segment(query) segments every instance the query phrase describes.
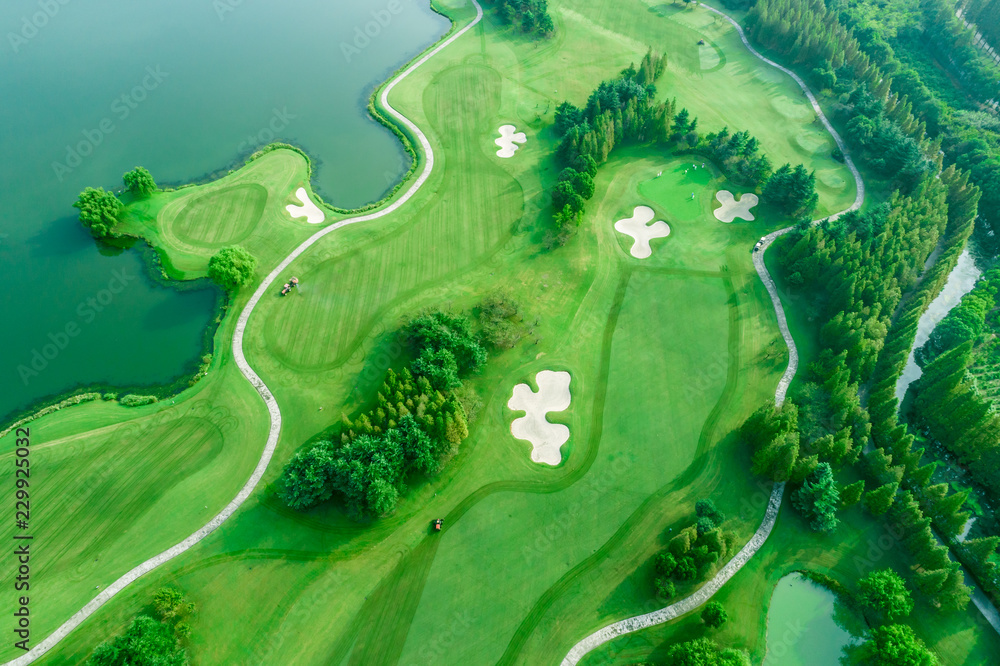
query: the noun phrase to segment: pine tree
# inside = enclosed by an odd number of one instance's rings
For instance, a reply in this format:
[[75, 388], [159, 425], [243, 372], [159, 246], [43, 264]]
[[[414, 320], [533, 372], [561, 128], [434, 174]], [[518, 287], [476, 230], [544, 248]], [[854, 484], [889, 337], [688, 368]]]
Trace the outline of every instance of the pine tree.
[[922, 571], [917, 571], [915, 578], [915, 586], [924, 594], [933, 597], [941, 590], [948, 578], [949, 574], [949, 569], [938, 569], [940, 570]]
[[848, 507], [858, 503], [860, 500], [864, 491], [865, 484], [864, 480], [859, 480], [843, 488], [840, 492], [840, 497], [841, 507]]
[[892, 505], [898, 488], [898, 483], [888, 483], [868, 492], [865, 496], [865, 505], [869, 512], [875, 515], [882, 515], [886, 513]]

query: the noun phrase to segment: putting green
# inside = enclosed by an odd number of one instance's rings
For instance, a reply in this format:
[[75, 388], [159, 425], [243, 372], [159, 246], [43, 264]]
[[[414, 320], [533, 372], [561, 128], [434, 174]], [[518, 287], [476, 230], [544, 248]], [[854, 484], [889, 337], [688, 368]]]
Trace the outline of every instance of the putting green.
[[245, 183], [215, 190], [188, 201], [173, 219], [165, 217], [164, 221], [174, 234], [209, 248], [215, 248], [239, 243], [252, 233], [261, 219], [267, 200], [267, 189], [258, 183]]
[[[277, 449], [265, 478], [239, 512], [205, 540], [124, 590], [64, 640], [41, 663], [81, 663], [99, 641], [122, 629], [164, 583], [175, 586], [198, 605], [188, 646], [194, 663], [262, 663], [551, 663], [583, 636], [606, 623], [648, 610], [650, 565], [668, 527], [689, 519], [694, 500], [712, 496], [742, 539], [753, 533], [764, 511], [732, 429], [770, 397], [787, 361], [771, 303], [752, 266], [750, 248], [760, 235], [789, 222], [762, 214], [754, 222], [720, 225], [711, 215], [716, 190], [741, 191], [695, 158], [648, 146], [618, 149], [598, 173], [595, 196], [575, 238], [553, 253], [539, 249], [550, 215], [546, 193], [556, 178], [551, 112], [564, 98], [582, 104], [596, 85], [642, 57], [648, 45], [668, 50], [669, 68], [657, 85], [660, 97], [675, 97], [698, 118], [701, 131], [750, 129], [775, 164], [804, 162], [820, 176], [821, 210], [840, 211], [854, 200], [853, 178], [822, 149], [805, 156], [795, 137], [813, 131], [814, 115], [794, 82], [748, 55], [733, 30], [702, 9], [602, 0], [551, 0], [557, 34], [538, 43], [485, 20], [392, 89], [391, 103], [427, 133], [435, 154], [434, 168], [423, 189], [390, 215], [337, 230], [313, 245], [287, 268], [302, 280], [302, 290], [285, 299], [266, 293], [246, 325], [244, 352], [281, 407], [283, 422]], [[198, 528], [236, 494], [260, 455], [268, 427], [263, 403], [236, 369], [230, 352], [234, 317], [251, 296], [248, 288], [236, 297], [218, 335], [211, 374], [173, 401], [133, 411], [102, 402], [64, 410], [36, 422], [45, 446], [78, 440], [88, 443], [56, 466], [61, 473], [107, 467], [112, 452], [126, 457], [79, 507], [49, 516], [46, 529], [63, 539], [38, 556], [39, 585], [66, 590], [39, 598], [34, 631], [44, 636], [119, 574]], [[386, 368], [406, 361], [393, 336], [402, 318], [429, 306], [468, 310], [497, 285], [507, 286], [536, 325], [520, 346], [495, 356], [469, 385], [484, 406], [460, 452], [439, 477], [410, 484], [395, 514], [370, 524], [353, 523], [334, 502], [307, 512], [290, 512], [274, 495], [282, 466], [304, 442], [369, 401]], [[159, 246], [171, 276], [203, 276], [213, 243], [247, 233], [240, 242], [259, 258], [261, 278], [315, 230], [283, 210], [296, 188], [307, 184], [308, 166], [299, 153], [279, 149], [213, 183], [160, 194], [129, 210], [129, 223]], [[573, 375], [571, 407], [549, 418], [571, 428], [558, 469], [532, 464], [510, 432], [510, 389], [544, 369], [565, 370]], [[786, 511], [765, 550], [749, 569], [762, 580], [787, 563], [824, 557], [829, 544], [788, 520]], [[668, 249], [641, 261], [630, 257], [612, 222], [646, 204], [671, 225]], [[233, 220], [227, 236], [206, 236], [205, 220], [243, 204], [230, 192], [251, 183], [267, 190], [259, 221]], [[745, 599], [739, 641], [762, 650], [762, 601], [743, 585], [745, 569], [721, 592]], [[68, 542], [88, 525], [106, 534], [111, 521], [121, 536], [92, 564]], [[533, 139], [509, 161], [495, 158], [495, 129], [506, 122], [530, 129]], [[847, 544], [829, 566], [847, 568], [873, 523], [860, 515], [836, 535]], [[140, 441], [107, 436], [108, 429], [125, 422], [157, 435]], [[702, 70], [698, 39], [722, 49], [718, 70]], [[232, 427], [194, 428], [219, 407]], [[473, 19], [473, 6], [445, 7], [460, 25]], [[107, 516], [125, 498], [137, 505], [120, 519]], [[206, 196], [197, 218], [180, 215]], [[431, 535], [429, 521], [442, 517], [445, 530]], [[13, 612], [10, 597], [0, 600], [0, 613]], [[0, 657], [17, 656], [7, 644]]]

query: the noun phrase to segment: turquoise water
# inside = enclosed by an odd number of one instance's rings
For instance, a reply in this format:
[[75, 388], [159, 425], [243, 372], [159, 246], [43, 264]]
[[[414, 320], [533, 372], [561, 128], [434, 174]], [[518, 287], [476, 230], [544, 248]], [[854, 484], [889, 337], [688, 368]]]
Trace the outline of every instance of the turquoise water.
[[852, 634], [844, 627], [854, 621], [850, 614], [837, 600], [835, 595], [825, 588], [813, 583], [797, 572], [780, 579], [773, 593], [767, 619], [767, 651], [763, 666], [839, 666], [842, 648], [852, 643]]
[[367, 99], [376, 85], [448, 30], [448, 20], [430, 10], [428, 0], [287, 0], [277, 3], [254, 0], [177, 0], [167, 4], [119, 0], [9, 0], [0, 5], [0, 281], [3, 317], [0, 321], [0, 419], [44, 397], [65, 392], [81, 384], [131, 385], [168, 382], [196, 362], [217, 295], [212, 288], [181, 292], [157, 285], [148, 277], [137, 250], [105, 257], [77, 222], [71, 204], [83, 186], [120, 187], [122, 173], [138, 163], [148, 167], [160, 183], [183, 183], [221, 170], [273, 139], [297, 143], [318, 159], [314, 185], [332, 204], [351, 208], [378, 199], [408, 169], [408, 158], [393, 135], [366, 115]]

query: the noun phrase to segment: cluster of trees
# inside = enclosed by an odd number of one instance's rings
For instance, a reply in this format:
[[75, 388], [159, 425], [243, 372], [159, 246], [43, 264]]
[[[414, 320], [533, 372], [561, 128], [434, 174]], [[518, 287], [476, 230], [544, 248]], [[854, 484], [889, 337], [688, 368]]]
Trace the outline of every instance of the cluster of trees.
[[[745, 24], [754, 39], [806, 67], [813, 83], [840, 96], [847, 121], [854, 121], [854, 140], [868, 145], [867, 156], [875, 159], [873, 167], [888, 169], [892, 163], [903, 163], [902, 173], [909, 177], [920, 167], [909, 142], [895, 143], [900, 137], [886, 119], [918, 143], [930, 140], [926, 155], [943, 149], [947, 161], [970, 173], [972, 182], [982, 191], [979, 224], [981, 245], [993, 254], [1000, 250], [1000, 124], [990, 104], [996, 97], [1000, 71], [972, 45], [972, 35], [954, 15], [954, 7], [945, 0], [925, 0], [919, 3], [884, 3], [873, 0], [841, 1], [826, 4], [821, 0], [760, 0], [749, 12]], [[891, 150], [889, 159], [880, 159], [877, 148], [883, 144]], [[869, 107], [870, 95], [880, 102]], [[956, 80], [963, 88], [955, 89]]]
[[342, 495], [348, 512], [357, 517], [386, 515], [394, 509], [406, 478], [412, 473], [435, 474], [445, 459], [451, 456], [468, 433], [464, 410], [454, 398], [433, 389], [427, 379], [405, 370], [398, 376], [390, 369], [377, 396], [377, 405], [352, 421], [346, 416], [342, 417], [338, 436], [319, 442], [309, 449], [298, 454], [284, 467], [282, 499], [292, 509], [303, 510], [330, 499], [336, 493]]
[[[100, 188], [86, 187], [79, 195], [73, 206], [79, 210], [79, 219], [95, 238], [99, 239], [116, 237], [115, 227], [119, 224], [125, 207], [114, 193]], [[157, 187], [149, 171], [143, 167], [138, 166], [123, 175], [123, 180], [126, 190], [138, 198], [144, 198], [156, 191]]]
[[693, 640], [672, 645], [665, 651], [663, 665], [670, 666], [750, 666], [751, 661], [747, 651], [723, 647], [711, 639], [703, 637]]
[[474, 309], [479, 325], [479, 337], [484, 345], [499, 350], [509, 349], [515, 346], [529, 331], [520, 305], [508, 289], [500, 288], [487, 295]]
[[[825, 323], [820, 331], [821, 356], [808, 369], [808, 381], [792, 396], [801, 405], [799, 455], [818, 446], [829, 434], [837, 441], [841, 424], [850, 421], [856, 471], [872, 489], [852, 485], [840, 489], [842, 506], [864, 494], [864, 504], [873, 515], [886, 516], [915, 560], [914, 585], [941, 609], [963, 608], [970, 596], [959, 568], [930, 528], [934, 527], [983, 584], [995, 577], [992, 561], [998, 540], [982, 539], [969, 548], [954, 540], [969, 514], [964, 510], [967, 494], [933, 480], [936, 464], [923, 462], [924, 450], [908, 427], [897, 420], [896, 380], [906, 361], [920, 315], [943, 284], [971, 232], [977, 213], [986, 230], [1000, 208], [1000, 161], [995, 161], [999, 124], [991, 114], [959, 112], [940, 99], [936, 81], [925, 78], [910, 61], [897, 59], [888, 43], [903, 24], [897, 18], [913, 11], [913, 6], [866, 2], [823, 2], [819, 0], [760, 0], [749, 13], [746, 26], [754, 39], [811, 69], [811, 80], [839, 97], [836, 107], [863, 159], [901, 187], [884, 207], [797, 232], [778, 257], [787, 282], [805, 298], [810, 315]], [[963, 422], [949, 436], [971, 441], [989, 431], [988, 421], [970, 430], [984, 406], [974, 402], [961, 353], [933, 351], [944, 338], [957, 341], [976, 330], [976, 312], [946, 327], [927, 354], [939, 354], [925, 369], [927, 403], [914, 402], [915, 410], [936, 409], [940, 422]], [[927, 275], [920, 275], [931, 250], [940, 243], [942, 253]], [[929, 17], [938, 0], [921, 2], [919, 12]], [[867, 394], [867, 409], [861, 406], [859, 394]], [[952, 163], [935, 177], [945, 160]], [[906, 629], [886, 631], [894, 637]], [[875, 640], [866, 649], [879, 647]]]
[[[720, 132], [708, 134], [698, 145], [699, 149], [708, 153], [728, 178], [739, 184], [755, 189], [763, 186], [763, 196], [765, 204], [775, 207], [783, 214], [801, 218], [810, 216], [818, 201], [818, 195], [815, 191], [815, 174], [800, 164], [794, 168], [787, 163], [774, 172], [769, 158], [761, 152], [758, 140], [746, 130], [730, 134], [728, 127], [724, 127]], [[683, 109], [675, 120], [675, 127], [687, 122], [687, 111]], [[696, 122], [691, 120], [692, 130]]]
[[253, 279], [257, 265], [257, 259], [247, 250], [241, 246], [231, 246], [220, 250], [208, 261], [208, 277], [228, 291], [236, 291], [242, 286], [249, 284]]
[[870, 377], [903, 294], [914, 287], [927, 258], [948, 226], [950, 217], [974, 218], [976, 193], [967, 186], [967, 177], [949, 167], [937, 178], [926, 175], [908, 196], [897, 191], [887, 203], [864, 212], [853, 211], [835, 221], [801, 228], [795, 232], [779, 253], [778, 260], [792, 286], [803, 286], [811, 301], [818, 320], [827, 322], [820, 332], [820, 343], [833, 357], [846, 350], [846, 362], [853, 383]]
[[[713, 157], [716, 164], [735, 182], [755, 189], [767, 182], [772, 172], [772, 166], [768, 157], [759, 151], [759, 141], [746, 130], [730, 134], [728, 127], [724, 127], [720, 132], [707, 134], [702, 147]], [[686, 110], [681, 111], [686, 114]]]
[[884, 78], [858, 44], [821, 0], [760, 0], [748, 13], [744, 24], [754, 40], [789, 57], [794, 63], [813, 65], [812, 78], [825, 88], [836, 86], [850, 96], [841, 112], [846, 115], [848, 139], [861, 149], [861, 156], [873, 169], [905, 186], [912, 186], [930, 166], [918, 146], [924, 135], [907, 104], [900, 104], [892, 97], [885, 101], [889, 86], [889, 78]]
[[[416, 317], [403, 327], [400, 334], [409, 345], [414, 359], [410, 366], [398, 373], [390, 368], [372, 406], [353, 419], [343, 415], [329, 437], [296, 454], [284, 468], [281, 498], [291, 509], [304, 510], [339, 495], [348, 513], [356, 517], [378, 517], [392, 512], [405, 488], [406, 481], [414, 475], [433, 475], [456, 453], [460, 444], [468, 435], [467, 413], [453, 391], [462, 386], [462, 376], [480, 371], [487, 359], [487, 351], [468, 318], [462, 315], [443, 311], [431, 311]], [[501, 294], [488, 297], [479, 306], [480, 316], [495, 323], [512, 318], [519, 308], [509, 296]], [[511, 336], [502, 334], [500, 341], [506, 344]]]
[[550, 36], [555, 28], [553, 21], [547, 10], [547, 0], [500, 0], [496, 5], [496, 15], [503, 24], [516, 26], [525, 33], [535, 33], [544, 37]]
[[559, 105], [555, 112], [555, 131], [561, 139], [557, 155], [564, 167], [551, 193], [556, 232], [547, 239], [548, 246], [565, 244], [581, 220], [586, 202], [594, 193], [594, 180], [599, 165], [604, 163], [614, 148], [625, 142], [665, 142], [672, 136], [671, 125], [674, 107], [673, 101], [656, 102], [654, 82], [666, 68], [666, 58], [650, 49], [637, 68], [633, 63], [615, 79], [602, 82], [590, 95], [585, 107], [580, 108], [567, 101]]
[[725, 518], [711, 500], [703, 499], [696, 503], [696, 522], [680, 530], [668, 543], [668, 547], [657, 555], [654, 563], [655, 571], [654, 586], [657, 594], [664, 599], [672, 599], [676, 593], [676, 584], [683, 584], [704, 579], [716, 563], [726, 558], [736, 541], [735, 534], [722, 531], [721, 525]]
[[[934, 464], [920, 466], [923, 449], [913, 449], [914, 436], [906, 433], [905, 426], [898, 428], [892, 445], [888, 450], [878, 447], [861, 458], [862, 448], [870, 440], [871, 426], [858, 398], [857, 384], [847, 384], [848, 371], [841, 352], [824, 385], [813, 384], [804, 394], [811, 400], [810, 411], [800, 424], [798, 408], [788, 400], [778, 409], [768, 405], [754, 413], [740, 429], [740, 436], [753, 452], [753, 472], [775, 480], [801, 484], [791, 492], [792, 505], [804, 515], [814, 530], [829, 531], [837, 527], [837, 510], [857, 503], [863, 496], [866, 509], [874, 516], [886, 516], [920, 567], [921, 573], [916, 575], [916, 585], [934, 604], [943, 609], [964, 608], [971, 592], [964, 584], [960, 566], [948, 558], [948, 548], [942, 545], [931, 530], [932, 519], [938, 529], [958, 530], [969, 515], [961, 510], [967, 495], [963, 493], [948, 494], [947, 485], [929, 485]], [[873, 486], [865, 493], [865, 478], [840, 487], [835, 480], [833, 470], [860, 462], [858, 470]], [[825, 434], [815, 439], [804, 436], [806, 431]], [[819, 406], [827, 410], [817, 415]]]
[[142, 613], [134, 619], [124, 633], [99, 645], [87, 661], [88, 666], [131, 666], [144, 665], [169, 666], [187, 666], [188, 662], [185, 649], [181, 645], [179, 639], [189, 636], [191, 632], [190, 625], [184, 620], [195, 611], [195, 605], [185, 600], [181, 592], [172, 588], [161, 588], [154, 596], [153, 605], [157, 618]]
[[564, 164], [571, 165], [579, 155], [588, 155], [599, 165], [604, 163], [613, 149], [624, 141], [666, 141], [671, 135], [671, 121], [673, 117], [673, 102], [656, 103], [654, 82], [665, 70], [667, 58], [654, 52], [650, 48], [637, 69], [633, 64], [614, 79], [602, 82], [591, 94], [584, 109], [567, 102], [560, 104], [555, 113], [555, 130], [561, 138], [558, 154]]
[[79, 210], [79, 219], [95, 238], [104, 238], [115, 237], [114, 228], [119, 223], [124, 207], [120, 200], [113, 193], [100, 188], [87, 187], [81, 192], [73, 206]]
[[860, 581], [855, 599], [871, 629], [869, 639], [862, 644], [846, 648], [848, 664], [877, 664], [889, 666], [933, 666], [938, 663], [936, 657], [915, 635], [910, 627], [899, 622], [912, 613], [914, 604], [909, 590], [900, 576], [890, 568], [871, 572]]
[[816, 177], [814, 171], [808, 171], [801, 163], [793, 168], [787, 163], [773, 173], [767, 181], [763, 189], [763, 199], [766, 204], [776, 208], [784, 214], [792, 217], [809, 219], [818, 202], [819, 197], [815, 190]]
[[402, 334], [416, 354], [412, 367], [415, 374], [426, 377], [434, 389], [441, 391], [456, 388], [461, 385], [460, 375], [478, 372], [487, 361], [487, 352], [476, 335], [468, 318], [462, 315], [441, 311], [433, 311], [417, 317], [404, 327]]

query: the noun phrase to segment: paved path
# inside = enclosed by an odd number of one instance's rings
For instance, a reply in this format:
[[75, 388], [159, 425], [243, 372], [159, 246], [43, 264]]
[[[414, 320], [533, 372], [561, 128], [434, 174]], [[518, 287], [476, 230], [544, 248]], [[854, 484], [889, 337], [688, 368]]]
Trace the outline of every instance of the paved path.
[[260, 394], [270, 414], [270, 430], [261, 456], [252, 474], [235, 498], [207, 524], [180, 543], [135, 567], [106, 588], [50, 635], [25, 654], [9, 662], [4, 666], [21, 666], [32, 663], [51, 649], [108, 601], [137, 579], [191, 548], [214, 531], [234, 514], [251, 495], [268, 467], [278, 441], [281, 425], [281, 412], [271, 392], [245, 359], [243, 348], [243, 338], [248, 321], [259, 301], [292, 262], [323, 237], [342, 227], [379, 218], [394, 212], [407, 202], [423, 185], [431, 174], [434, 164], [433, 150], [426, 136], [416, 125], [389, 104], [388, 95], [398, 83], [477, 24], [483, 18], [483, 11], [477, 0], [471, 0], [477, 11], [475, 19], [414, 62], [383, 88], [380, 98], [381, 105], [388, 113], [410, 130], [420, 143], [426, 160], [423, 170], [407, 191], [390, 205], [373, 213], [344, 220], [323, 228], [300, 245], [289, 255], [264, 279], [240, 314], [233, 337], [232, 347], [236, 363], [241, 372]]
[[[710, 599], [762, 546], [773, 529], [782, 500], [785, 483], [776, 483], [773, 487], [763, 521], [748, 543], [704, 585], [691, 595], [662, 609], [616, 622], [600, 629], [577, 643], [561, 662], [561, 666], [576, 666], [590, 651], [622, 635], [664, 623], [696, 609]], [[795, 227], [788, 227], [771, 233], [764, 237], [760, 248], [753, 256], [753, 263], [772, 300], [781, 334], [789, 350], [789, 363], [775, 390], [775, 403], [779, 406], [783, 404], [790, 384], [797, 371], [799, 359], [796, 346], [788, 328], [787, 321], [776, 286], [764, 263], [765, 252], [777, 238], [792, 231]], [[818, 102], [803, 80], [790, 70], [764, 57], [750, 45], [743, 30], [735, 20], [712, 6], [701, 6], [722, 16], [734, 26], [747, 49], [759, 59], [791, 76], [802, 89], [822, 122], [834, 139], [844, 156], [845, 162], [855, 179], [857, 190], [855, 201], [849, 208], [828, 218], [835, 219], [848, 212], [860, 208], [864, 200], [865, 188], [859, 172], [849, 155], [845, 143], [827, 119]]]

